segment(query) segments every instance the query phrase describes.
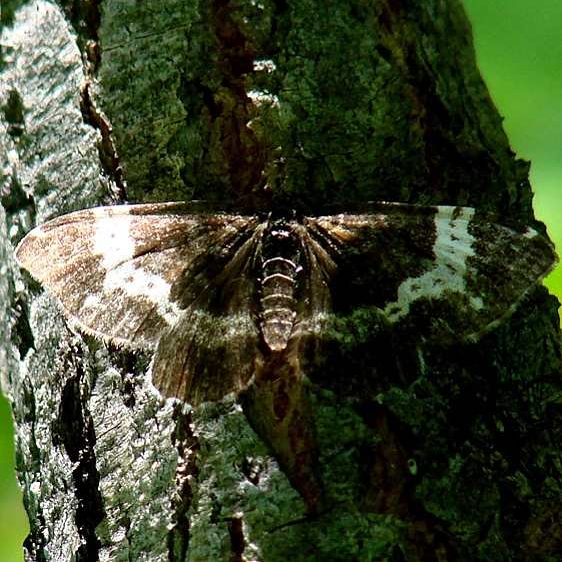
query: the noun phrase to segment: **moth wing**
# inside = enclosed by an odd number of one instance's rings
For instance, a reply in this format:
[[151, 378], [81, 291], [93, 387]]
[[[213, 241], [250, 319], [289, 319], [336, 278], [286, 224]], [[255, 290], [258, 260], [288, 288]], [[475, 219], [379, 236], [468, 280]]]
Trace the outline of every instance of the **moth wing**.
[[300, 301], [294, 328], [288, 345], [290, 349], [298, 349], [298, 355], [302, 354], [304, 347], [317, 344], [319, 337], [323, 336], [329, 323], [333, 305], [330, 287], [330, 283], [337, 270], [337, 265], [322, 239], [318, 239], [310, 233], [305, 220], [305, 226], [299, 225], [296, 229], [296, 233], [299, 238], [302, 251], [303, 270], [301, 274], [303, 279], [299, 283], [302, 287], [301, 292], [304, 297]]
[[488, 330], [513, 311], [519, 301], [550, 271], [556, 262], [556, 255], [550, 242], [534, 230], [516, 231], [496, 223], [484, 221], [474, 216], [474, 209], [466, 207], [423, 207], [389, 203], [377, 205], [372, 212], [364, 214], [347, 214], [309, 218], [306, 222], [308, 231], [328, 248], [338, 268], [329, 283], [335, 314], [346, 314], [363, 307], [377, 307], [389, 321], [409, 330], [423, 333], [427, 338], [445, 340], [476, 337]]
[[204, 257], [192, 266], [185, 276], [177, 296], [180, 301], [190, 303], [178, 322], [165, 333], [158, 344], [153, 365], [153, 383], [164, 395], [178, 397], [195, 405], [207, 400], [217, 400], [232, 392], [239, 392], [247, 386], [261, 357], [259, 347], [260, 336], [256, 321], [257, 312], [256, 307], [256, 277], [259, 266], [256, 261], [263, 231], [265, 225], [256, 225], [251, 235], [225, 253], [224, 247], [210, 245]]
[[253, 219], [234, 215], [207, 215], [193, 214], [189, 203], [165, 203], [91, 208], [71, 213], [52, 220], [34, 229], [21, 241], [16, 250], [17, 261], [58, 298], [71, 322], [83, 331], [114, 343], [134, 347], [153, 347], [164, 332], [177, 323], [188, 303], [180, 302], [176, 295], [185, 273], [213, 243], [227, 248], [246, 231]]

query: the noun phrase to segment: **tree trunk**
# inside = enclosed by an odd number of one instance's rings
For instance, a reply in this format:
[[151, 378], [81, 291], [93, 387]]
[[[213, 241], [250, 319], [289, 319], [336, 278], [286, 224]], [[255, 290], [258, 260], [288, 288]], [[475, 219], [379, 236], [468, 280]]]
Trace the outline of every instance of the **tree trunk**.
[[[156, 2], [49, 3], [37, 0], [4, 15], [1, 79], [3, 187], [0, 255], [5, 273], [1, 278], [3, 347], [0, 351], [3, 390], [11, 399], [16, 423], [17, 467], [32, 531], [24, 544], [26, 560], [274, 561], [335, 560], [557, 560], [562, 539], [560, 364], [557, 301], [537, 286], [506, 321], [477, 342], [424, 347], [423, 358], [405, 355], [371, 370], [384, 376], [367, 385], [347, 383], [299, 388], [300, 397], [284, 426], [267, 413], [276, 406], [275, 383], [265, 389], [250, 389], [240, 404], [231, 398], [191, 410], [187, 405], [162, 398], [150, 383], [149, 357], [107, 347], [69, 331], [57, 303], [18, 271], [8, 249], [34, 224], [75, 209], [116, 201], [161, 201], [196, 198], [249, 203], [264, 182], [309, 209], [375, 200], [471, 206], [502, 218], [534, 225], [527, 163], [515, 159], [475, 63], [469, 25], [458, 0], [414, 2], [206, 2]], [[358, 360], [353, 372], [335, 373], [337, 381], [362, 379]]]

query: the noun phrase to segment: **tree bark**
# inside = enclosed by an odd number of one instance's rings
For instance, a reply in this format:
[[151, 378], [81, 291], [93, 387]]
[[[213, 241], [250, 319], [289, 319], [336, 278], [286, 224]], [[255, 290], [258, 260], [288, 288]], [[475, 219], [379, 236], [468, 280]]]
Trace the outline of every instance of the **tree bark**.
[[[17, 270], [9, 249], [33, 224], [75, 209], [114, 201], [161, 201], [198, 198], [247, 203], [263, 182], [309, 209], [373, 200], [466, 205], [539, 228], [533, 217], [527, 163], [515, 159], [475, 63], [469, 25], [458, 1], [298, 2], [158, 2], [49, 3], [36, 0], [5, 16], [0, 87], [3, 178], [0, 256], [5, 274], [0, 278], [2, 387], [12, 403], [16, 425], [17, 468], [32, 529], [24, 545], [26, 560], [274, 561], [335, 560], [556, 560], [562, 539], [560, 356], [557, 301], [538, 286], [503, 324], [478, 342], [425, 348], [422, 357], [406, 357], [371, 370], [385, 377], [369, 385], [305, 386], [290, 428], [268, 417], [276, 387], [248, 392], [240, 404], [232, 398], [191, 410], [187, 405], [162, 398], [150, 383], [149, 357], [107, 347], [68, 330], [57, 303]], [[362, 379], [357, 371], [336, 373], [336, 380]]]

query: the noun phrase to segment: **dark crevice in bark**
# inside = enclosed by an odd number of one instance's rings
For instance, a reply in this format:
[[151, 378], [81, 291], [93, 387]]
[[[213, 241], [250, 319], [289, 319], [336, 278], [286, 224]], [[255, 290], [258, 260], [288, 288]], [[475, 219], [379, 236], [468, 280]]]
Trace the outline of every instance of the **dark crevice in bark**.
[[91, 84], [87, 81], [82, 88], [81, 93], [81, 103], [80, 105], [84, 121], [100, 131], [101, 135], [101, 142], [98, 148], [101, 164], [106, 173], [115, 183], [115, 190], [114, 197], [119, 202], [125, 201], [127, 197], [126, 188], [123, 171], [112, 134], [112, 127], [110, 122], [106, 115], [97, 107], [92, 97]]
[[58, 0], [78, 36], [78, 45], [85, 58], [85, 62], [92, 66], [91, 70], [94, 75], [100, 63], [99, 38], [98, 34], [101, 18], [101, 13], [100, 9], [102, 4], [101, 0]]
[[[2, 10], [0, 10], [0, 29], [3, 27], [10, 27], [13, 25], [15, 17], [15, 12], [23, 2], [20, 0], [10, 0], [2, 2]], [[0, 53], [0, 71], [3, 63], [3, 58]]]
[[82, 56], [86, 80], [81, 89], [80, 107], [85, 122], [100, 131], [101, 141], [98, 147], [100, 162], [108, 178], [112, 179], [115, 185], [113, 196], [118, 203], [126, 200], [126, 185], [120, 159], [112, 133], [112, 126], [110, 120], [96, 104], [92, 90], [91, 80], [95, 79], [102, 59], [102, 47], [99, 40], [99, 27], [101, 23], [101, 2], [97, 0], [79, 1], [75, 0], [65, 0], [61, 3], [69, 20], [77, 34], [77, 43]]
[[245, 478], [251, 483], [256, 486], [259, 484], [260, 480], [261, 473], [264, 469], [263, 462], [257, 459], [250, 459], [245, 457], [242, 461], [240, 469]]
[[172, 503], [173, 517], [173, 526], [167, 536], [168, 557], [171, 562], [182, 562], [186, 560], [189, 546], [190, 532], [189, 510], [192, 504], [193, 498], [192, 482], [196, 481], [199, 471], [196, 461], [199, 444], [191, 428], [191, 413], [185, 413], [183, 405], [177, 405], [174, 411], [175, 431], [172, 440], [179, 454], [176, 472], [176, 493]]
[[81, 390], [82, 368], [77, 364], [77, 375], [69, 378], [62, 391], [58, 416], [54, 424], [53, 439], [58, 440], [65, 450], [69, 458], [76, 465], [72, 473], [76, 497], [78, 501], [75, 514], [75, 521], [78, 532], [84, 542], [75, 553], [76, 560], [82, 562], [96, 562], [99, 558], [100, 542], [96, 533], [96, 527], [103, 519], [105, 514], [99, 489], [99, 475], [96, 465], [96, 459], [94, 450], [96, 438], [94, 432], [93, 420], [85, 406], [85, 402]]
[[[35, 439], [36, 411], [35, 395], [29, 379], [25, 378], [23, 386], [24, 395], [23, 402], [25, 407], [24, 411], [18, 414], [24, 418], [20, 421], [31, 426], [30, 433], [29, 446], [30, 458], [22, 458], [16, 454], [16, 470], [20, 473], [30, 475], [29, 481], [37, 481], [43, 457], [42, 451], [38, 447]], [[30, 558], [34, 562], [46, 562], [45, 547], [46, 543], [45, 534], [47, 532], [45, 519], [41, 505], [41, 498], [31, 494], [23, 494], [24, 508], [29, 517], [30, 530], [22, 545]]]
[[29, 321], [28, 315], [24, 308], [24, 305], [20, 297], [13, 306], [13, 318], [12, 335], [13, 341], [17, 346], [21, 358], [25, 357], [30, 349], [34, 349], [34, 336]]
[[[7, 132], [16, 147], [23, 152], [31, 141], [26, 132], [26, 123], [25, 121], [26, 111], [21, 94], [17, 89], [13, 88], [9, 91], [7, 101], [1, 108], [3, 118], [7, 125]], [[0, 178], [6, 184], [7, 189], [0, 190], [0, 202], [4, 208], [8, 216], [8, 221], [10, 221], [10, 215], [14, 214], [21, 210], [28, 208], [32, 224], [35, 219], [35, 208], [33, 198], [26, 191], [22, 185], [15, 167], [11, 167], [11, 175], [8, 183], [1, 173]]]
[[[131, 409], [135, 408], [137, 401], [135, 392], [138, 384], [137, 374], [142, 373], [146, 371], [150, 362], [150, 356], [144, 350], [137, 350], [133, 351], [113, 345], [107, 344], [112, 356], [112, 364], [123, 374], [122, 381], [121, 396], [124, 404]], [[95, 342], [95, 338], [91, 339]]]
[[2, 108], [4, 119], [8, 125], [7, 133], [15, 141], [19, 140], [24, 133], [25, 129], [25, 121], [24, 117], [25, 113], [25, 108], [20, 93], [15, 89], [10, 89], [6, 103]]
[[213, 48], [216, 58], [213, 62], [221, 83], [219, 89], [206, 97], [209, 114], [220, 131], [220, 142], [226, 163], [233, 198], [245, 206], [247, 197], [249, 206], [257, 206], [251, 200], [256, 187], [260, 185], [265, 162], [264, 148], [261, 141], [248, 125], [254, 110], [253, 103], [247, 94], [246, 76], [253, 72], [253, 64], [256, 57], [256, 49], [243, 27], [243, 13], [229, 2], [222, 0], [215, 0], [209, 7], [209, 20], [216, 43]]
[[245, 559], [243, 555], [246, 544], [243, 529], [243, 522], [241, 517], [233, 517], [228, 520], [228, 530], [230, 538], [231, 548], [231, 553], [230, 562], [244, 562]]
[[15, 213], [28, 207], [30, 215], [30, 220], [34, 222], [36, 213], [33, 199], [23, 188], [15, 173], [12, 173], [9, 189], [2, 193], [0, 197], [0, 201], [7, 214]]
[[[33, 518], [29, 517], [30, 523], [30, 531], [22, 545], [25, 550], [28, 560], [35, 562], [47, 562], [48, 560], [45, 553], [45, 548], [46, 542], [42, 536], [42, 532], [45, 528], [45, 520], [42, 513], [39, 509], [35, 513]], [[24, 500], [24, 506], [28, 514], [33, 513], [29, 508], [29, 504]]]

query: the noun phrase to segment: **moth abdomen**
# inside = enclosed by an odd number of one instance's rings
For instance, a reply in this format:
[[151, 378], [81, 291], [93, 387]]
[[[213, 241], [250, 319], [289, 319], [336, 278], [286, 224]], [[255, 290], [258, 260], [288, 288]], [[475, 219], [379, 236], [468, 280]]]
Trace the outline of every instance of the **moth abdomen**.
[[276, 256], [265, 260], [262, 265], [261, 296], [260, 300], [261, 310], [261, 331], [265, 342], [271, 351], [280, 351], [285, 348], [293, 330], [296, 314], [297, 303], [296, 294], [298, 282], [297, 277], [301, 267], [297, 261], [280, 256]]

